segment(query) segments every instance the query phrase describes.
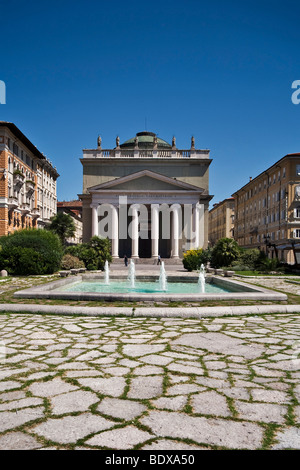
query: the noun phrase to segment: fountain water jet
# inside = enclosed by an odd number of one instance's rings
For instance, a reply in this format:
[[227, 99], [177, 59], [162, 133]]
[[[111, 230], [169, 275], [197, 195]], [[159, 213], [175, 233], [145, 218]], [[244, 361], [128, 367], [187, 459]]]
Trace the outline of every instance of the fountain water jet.
[[201, 293], [205, 293], [205, 275], [206, 273], [205, 268], [203, 264], [202, 263], [200, 269], [199, 273], [198, 284], [200, 288]]
[[132, 259], [129, 266], [128, 280], [130, 281], [130, 286], [131, 288], [135, 288], [135, 265]]
[[110, 281], [109, 283], [109, 265], [107, 260], [106, 259], [104, 268], [105, 284], [108, 285], [109, 285]]
[[167, 291], [167, 277], [164, 265], [164, 262], [162, 261], [160, 269], [160, 273], [159, 280], [160, 290], [165, 291]]

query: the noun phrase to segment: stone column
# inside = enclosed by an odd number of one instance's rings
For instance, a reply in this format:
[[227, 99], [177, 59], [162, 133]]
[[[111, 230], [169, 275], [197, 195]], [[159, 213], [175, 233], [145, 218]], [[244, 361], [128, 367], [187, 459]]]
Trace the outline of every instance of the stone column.
[[159, 242], [159, 206], [158, 204], [155, 204], [151, 205], [151, 244], [152, 242], [151, 254], [152, 258], [158, 258]]
[[139, 252], [138, 248], [139, 244], [138, 222], [138, 204], [134, 204], [130, 207], [130, 211], [132, 215], [131, 230], [132, 245], [132, 249], [131, 258], [135, 259], [139, 258]]
[[112, 205], [112, 258], [117, 259], [115, 258], [119, 258], [119, 225], [118, 210], [116, 206]]
[[198, 249], [199, 247], [199, 208], [197, 203], [194, 208], [194, 233], [195, 237], [194, 238], [194, 249]]
[[91, 205], [92, 211], [92, 236], [98, 236], [98, 204], [93, 204]]
[[204, 229], [203, 224], [203, 220], [202, 220], [204, 212], [203, 204], [196, 203], [194, 210], [194, 236], [195, 234], [194, 243], [194, 249], [202, 248], [204, 240], [203, 229]]
[[179, 258], [179, 221], [180, 205], [176, 203], [173, 207], [173, 214], [172, 235], [172, 258]]

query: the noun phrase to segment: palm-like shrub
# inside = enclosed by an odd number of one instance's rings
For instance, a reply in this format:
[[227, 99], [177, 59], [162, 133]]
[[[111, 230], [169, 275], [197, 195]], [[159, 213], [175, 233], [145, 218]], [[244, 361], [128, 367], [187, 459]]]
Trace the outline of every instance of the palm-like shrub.
[[234, 239], [228, 238], [220, 238], [212, 250], [212, 264], [215, 268], [222, 267], [227, 267], [231, 265], [233, 261], [237, 260], [240, 256], [240, 249], [237, 243]]
[[51, 222], [48, 228], [48, 230], [58, 235], [63, 245], [66, 244], [66, 240], [73, 237], [75, 233], [76, 229], [75, 224], [73, 219], [70, 215], [63, 212], [58, 212], [55, 216], [51, 218]]

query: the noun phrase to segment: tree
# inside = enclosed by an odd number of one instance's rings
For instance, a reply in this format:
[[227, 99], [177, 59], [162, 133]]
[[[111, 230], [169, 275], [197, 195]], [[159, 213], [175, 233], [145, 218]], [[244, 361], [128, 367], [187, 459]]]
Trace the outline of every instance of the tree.
[[230, 266], [232, 262], [239, 258], [240, 254], [240, 249], [237, 243], [234, 239], [228, 238], [220, 238], [216, 244], [213, 248], [212, 253], [212, 265], [217, 268], [218, 267], [225, 267]]
[[72, 238], [74, 236], [76, 229], [75, 224], [73, 219], [70, 215], [63, 212], [58, 212], [57, 215], [51, 218], [51, 223], [47, 229], [58, 235], [63, 245], [65, 245], [68, 238]]

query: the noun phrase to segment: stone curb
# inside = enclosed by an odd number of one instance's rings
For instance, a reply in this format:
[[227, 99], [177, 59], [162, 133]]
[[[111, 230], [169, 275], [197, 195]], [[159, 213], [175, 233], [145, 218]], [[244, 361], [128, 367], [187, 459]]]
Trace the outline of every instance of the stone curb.
[[184, 308], [176, 307], [140, 307], [136, 308], [130, 307], [79, 307], [73, 306], [51, 305], [17, 304], [0, 304], [0, 312], [20, 312], [36, 314], [76, 315], [97, 316], [116, 316], [121, 315], [133, 317], [172, 317], [187, 318], [192, 317], [197, 318], [243, 315], [255, 315], [277, 313], [287, 314], [292, 313], [300, 313], [300, 305], [269, 305], [247, 306], [204, 307], [188, 307]]

